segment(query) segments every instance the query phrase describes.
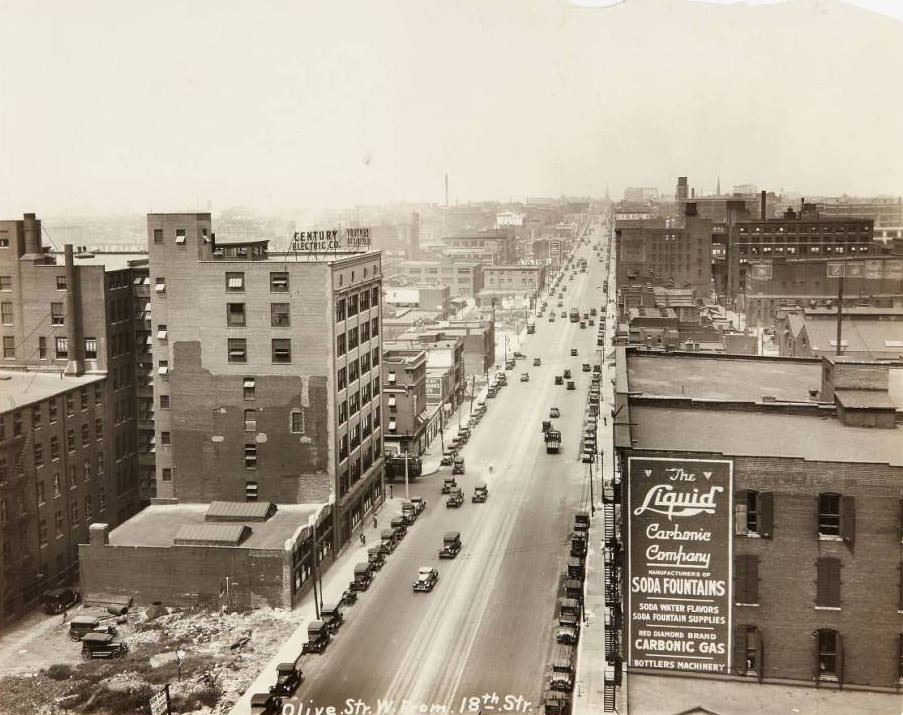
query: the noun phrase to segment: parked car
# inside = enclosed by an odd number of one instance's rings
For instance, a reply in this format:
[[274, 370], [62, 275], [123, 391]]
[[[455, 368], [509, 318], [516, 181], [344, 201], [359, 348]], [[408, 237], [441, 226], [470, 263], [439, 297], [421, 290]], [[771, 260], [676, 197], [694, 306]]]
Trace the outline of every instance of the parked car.
[[278, 696], [283, 695], [291, 695], [303, 681], [303, 673], [298, 665], [297, 661], [295, 662], [287, 662], [281, 663], [276, 666], [276, 683], [269, 688], [270, 694]]
[[452, 449], [446, 449], [443, 454], [440, 460], [440, 466], [451, 466], [457, 453]]
[[309, 622], [307, 630], [308, 632], [308, 641], [302, 646], [302, 654], [311, 653], [322, 653], [328, 645], [331, 636], [327, 625], [324, 621], [318, 620]]
[[72, 587], [64, 587], [45, 591], [42, 597], [43, 608], [45, 613], [52, 615], [60, 614], [80, 601], [80, 593]]
[[326, 602], [320, 609], [320, 620], [324, 622], [329, 633], [333, 634], [338, 631], [344, 620], [340, 602]]
[[566, 626], [559, 626], [559, 627], [556, 633], [556, 640], [558, 643], [570, 645], [576, 645], [579, 639], [579, 626], [571, 625]]
[[114, 625], [106, 623], [96, 616], [88, 615], [79, 615], [73, 617], [69, 623], [69, 638], [74, 641], [81, 641], [86, 634], [93, 632], [116, 635], [117, 631]]
[[418, 571], [417, 579], [413, 582], [412, 587], [415, 592], [431, 592], [438, 580], [439, 574], [437, 569], [430, 567], [421, 567]]
[[425, 510], [426, 502], [422, 497], [412, 497], [410, 501], [413, 505], [415, 510], [415, 513], [419, 515], [421, 513]]
[[126, 643], [116, 640], [114, 633], [98, 632], [89, 632], [82, 637], [82, 658], [85, 660], [90, 660], [94, 658], [109, 658], [118, 659], [128, 653], [128, 647]]
[[279, 715], [282, 711], [282, 698], [272, 693], [257, 693], [252, 695], [250, 704], [252, 715]]

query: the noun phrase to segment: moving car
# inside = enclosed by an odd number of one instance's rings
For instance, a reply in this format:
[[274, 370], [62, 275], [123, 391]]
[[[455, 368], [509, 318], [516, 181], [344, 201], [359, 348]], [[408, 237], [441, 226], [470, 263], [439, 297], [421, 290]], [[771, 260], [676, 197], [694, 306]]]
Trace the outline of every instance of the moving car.
[[271, 695], [291, 695], [303, 680], [303, 673], [298, 665], [297, 661], [295, 662], [287, 662], [281, 663], [276, 666], [276, 672], [277, 678], [276, 683], [269, 690]]
[[570, 355], [573, 356], [577, 356], [578, 354], [577, 348], [571, 348], [570, 351]]
[[553, 408], [550, 408], [549, 417], [552, 418], [559, 418], [560, 416], [560, 412], [559, 408], [555, 407], [551, 407]]
[[526, 355], [520, 352], [516, 351], [514, 353], [514, 358], [517, 359], [525, 359]]
[[459, 474], [463, 475], [465, 472], [465, 463], [463, 457], [456, 457], [453, 463], [452, 474], [455, 475]]
[[474, 489], [474, 493], [472, 497], [472, 502], [477, 503], [482, 503], [486, 502], [488, 495], [488, 488], [485, 482], [481, 482], [476, 484]]
[[414, 592], [431, 592], [438, 580], [439, 574], [437, 569], [430, 567], [420, 567], [417, 578], [412, 585]]
[[539, 357], [537, 357], [533, 359], [533, 366], [541, 366], [541, 358]]
[[575, 390], [575, 382], [572, 380], [568, 380], [567, 383], [567, 390]]
[[556, 375], [554, 379], [555, 385], [562, 385], [563, 383], [563, 379], [561, 375]]
[[566, 369], [563, 371], [563, 375], [564, 379], [571, 379], [572, 375], [570, 369]]
[[529, 373], [527, 372], [523, 372], [520, 377], [520, 381], [523, 382], [528, 382], [529, 380]]
[[94, 658], [110, 658], [117, 659], [128, 653], [128, 646], [124, 642], [115, 640], [115, 635], [112, 633], [96, 632], [89, 632], [82, 637], [82, 658], [85, 660], [90, 660]]
[[446, 501], [446, 508], [456, 508], [461, 506], [464, 502], [462, 489], [458, 488], [451, 491]]
[[441, 494], [449, 494], [453, 489], [457, 488], [457, 483], [454, 477], [447, 477], [443, 480], [443, 484]]
[[456, 531], [445, 532], [443, 539], [443, 545], [439, 552], [439, 559], [448, 558], [455, 559], [461, 548], [460, 533]]
[[451, 449], [446, 449], [443, 454], [440, 460], [440, 466], [451, 466], [457, 453]]

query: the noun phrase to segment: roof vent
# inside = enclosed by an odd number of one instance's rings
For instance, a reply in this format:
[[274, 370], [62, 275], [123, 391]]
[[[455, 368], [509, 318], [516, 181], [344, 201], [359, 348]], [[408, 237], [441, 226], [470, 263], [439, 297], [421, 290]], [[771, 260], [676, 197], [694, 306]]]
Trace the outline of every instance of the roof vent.
[[772, 395], [763, 395], [762, 398], [762, 402], [765, 403], [773, 403], [777, 402], [776, 396]]
[[821, 391], [817, 388], [813, 388], [808, 390], [810, 399], [812, 401], [817, 401], [818, 399], [819, 391]]

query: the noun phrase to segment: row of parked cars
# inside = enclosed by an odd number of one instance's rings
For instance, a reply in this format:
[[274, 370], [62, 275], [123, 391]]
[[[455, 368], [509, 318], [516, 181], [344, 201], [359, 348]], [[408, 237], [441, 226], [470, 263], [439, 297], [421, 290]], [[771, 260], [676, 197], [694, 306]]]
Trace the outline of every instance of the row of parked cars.
[[290, 696], [303, 681], [301, 658], [310, 653], [323, 653], [344, 622], [343, 608], [355, 604], [359, 593], [367, 590], [371, 584], [375, 574], [384, 565], [386, 557], [394, 551], [407, 532], [407, 527], [413, 524], [426, 507], [426, 501], [419, 497], [415, 497], [402, 503], [402, 514], [391, 519], [389, 527], [381, 531], [379, 544], [368, 549], [368, 561], [356, 563], [352, 581], [339, 599], [323, 603], [319, 610], [319, 619], [309, 622], [307, 630], [308, 640], [303, 644], [301, 653], [294, 661], [279, 663], [276, 668], [276, 682], [267, 693], [258, 693], [251, 696], [251, 710], [254, 715], [276, 715], [282, 712], [283, 697]]
[[558, 607], [556, 639], [558, 646], [547, 677], [543, 698], [544, 712], [548, 715], [570, 715], [572, 706], [572, 696], [575, 680], [576, 647], [581, 633], [581, 621], [589, 524], [589, 514], [583, 510], [575, 514], [571, 542], [570, 555], [567, 562], [562, 596], [559, 600]]

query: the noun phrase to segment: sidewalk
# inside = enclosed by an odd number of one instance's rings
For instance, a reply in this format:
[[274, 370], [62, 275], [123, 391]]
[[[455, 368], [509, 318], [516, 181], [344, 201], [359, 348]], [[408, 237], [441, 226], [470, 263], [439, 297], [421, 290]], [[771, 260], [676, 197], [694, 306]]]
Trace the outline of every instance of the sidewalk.
[[[380, 531], [388, 526], [391, 519], [400, 515], [403, 489], [401, 494], [384, 502], [376, 511], [377, 527], [373, 528], [373, 516], [367, 519], [363, 530], [366, 540], [365, 544], [360, 543], [357, 530], [350, 542], [340, 551], [335, 560], [322, 575], [323, 603], [337, 602], [353, 577], [355, 564], [368, 560], [367, 550], [380, 543]], [[230, 715], [250, 715], [250, 695], [267, 691], [276, 680], [275, 669], [278, 663], [295, 661], [301, 653], [303, 645], [307, 640], [307, 624], [316, 619], [313, 588], [292, 611], [297, 618], [299, 625], [264, 667], [258, 676], [249, 686], [230, 711]]]

